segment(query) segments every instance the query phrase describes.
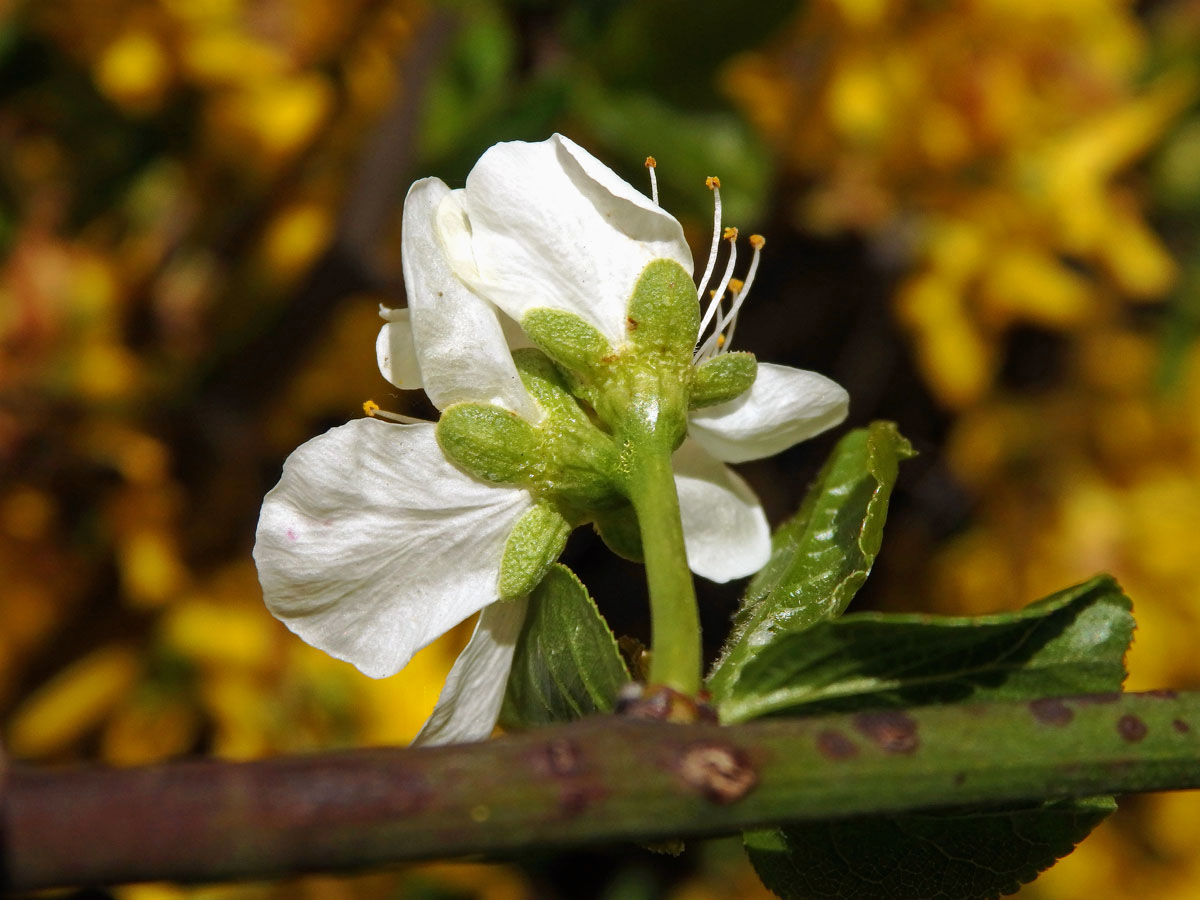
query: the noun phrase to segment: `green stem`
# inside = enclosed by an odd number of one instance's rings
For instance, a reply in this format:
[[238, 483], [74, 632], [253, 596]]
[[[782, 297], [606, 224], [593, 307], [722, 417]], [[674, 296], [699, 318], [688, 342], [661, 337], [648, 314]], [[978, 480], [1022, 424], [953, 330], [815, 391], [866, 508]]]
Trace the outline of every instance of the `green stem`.
[[702, 654], [699, 618], [691, 573], [687, 564], [680, 511], [671, 460], [671, 447], [659, 435], [647, 434], [630, 441], [628, 484], [630, 496], [639, 523], [650, 598], [652, 635], [652, 650], [649, 679], [652, 684], [663, 685], [688, 695], [695, 695], [701, 688]]

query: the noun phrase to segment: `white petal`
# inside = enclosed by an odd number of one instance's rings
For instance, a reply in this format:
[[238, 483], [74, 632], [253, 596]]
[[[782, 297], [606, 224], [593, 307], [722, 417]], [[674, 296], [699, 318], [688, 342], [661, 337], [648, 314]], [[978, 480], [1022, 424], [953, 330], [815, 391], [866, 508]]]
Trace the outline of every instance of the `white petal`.
[[459, 743], [482, 740], [491, 735], [502, 705], [515, 648], [525, 617], [528, 600], [523, 598], [496, 603], [484, 608], [470, 640], [453, 665], [432, 714], [414, 740], [413, 745]]
[[675, 259], [690, 273], [692, 258], [679, 222], [577, 145], [558, 134], [541, 143], [508, 142], [494, 145], [483, 155], [469, 174], [462, 200], [469, 220], [471, 255], [456, 255], [456, 269], [477, 286], [477, 290], [519, 322], [528, 309], [544, 307], [574, 312], [599, 329], [616, 346], [624, 341], [626, 306], [641, 271], [655, 258]]
[[509, 409], [536, 423], [542, 414], [521, 383], [495, 309], [466, 286], [452, 272], [435, 227], [437, 208], [451, 190], [439, 179], [427, 178], [413, 184], [404, 203], [402, 234], [402, 258], [413, 334], [425, 390], [434, 404], [441, 410], [458, 401], [491, 402]]
[[759, 363], [756, 381], [745, 394], [731, 401], [692, 412], [689, 417], [689, 435], [719, 459], [734, 463], [771, 456], [842, 422], [847, 415], [849, 400], [847, 392], [835, 382], [817, 373], [769, 363]]
[[419, 389], [424, 385], [417, 359], [408, 309], [388, 309], [381, 306], [380, 314], [386, 321], [377, 338], [377, 359], [380, 372], [387, 381], [401, 389]]
[[511, 350], [526, 348], [532, 348], [536, 346], [517, 323], [503, 311], [497, 310], [503, 333]]
[[686, 440], [672, 458], [683, 524], [685, 549], [691, 571], [718, 583], [753, 574], [765, 565], [770, 555], [770, 529], [764, 512], [756, 496], [742, 479], [692, 440]]
[[302, 639], [374, 677], [386, 677], [404, 668], [413, 653], [497, 598], [499, 568], [505, 543], [515, 522], [533, 503], [527, 492], [472, 480], [447, 461], [436, 442], [433, 425], [397, 425], [373, 419], [359, 419], [333, 429], [299, 447], [286, 461], [280, 482], [266, 496], [259, 519], [254, 555], [268, 609]]

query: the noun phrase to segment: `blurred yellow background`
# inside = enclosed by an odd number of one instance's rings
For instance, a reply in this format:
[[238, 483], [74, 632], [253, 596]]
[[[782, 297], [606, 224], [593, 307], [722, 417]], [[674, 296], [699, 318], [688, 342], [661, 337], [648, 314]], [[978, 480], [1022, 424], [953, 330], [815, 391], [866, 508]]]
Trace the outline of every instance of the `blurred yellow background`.
[[[458, 181], [488, 143], [565, 132], [640, 185], [642, 158], [657, 156], [665, 204], [704, 242], [708, 173], [721, 176], [732, 222], [770, 238], [745, 348], [831, 374], [851, 389], [853, 422], [892, 417], [923, 452], [902, 481], [880, 564], [864, 602], [884, 608], [979, 612], [1015, 607], [1102, 570], [1116, 575], [1134, 601], [1138, 625], [1128, 688], [1200, 687], [1200, 566], [1200, 359], [1194, 339], [1200, 327], [1200, 3], [1109, 0], [770, 0], [742, 10], [664, 0], [635, 3], [465, 2], [440, 6], [407, 0], [0, 0], [0, 706], [6, 751], [31, 762], [94, 759], [127, 766], [198, 753], [231, 758], [409, 740], [427, 714], [464, 634], [450, 634], [392, 680], [372, 681], [295, 639], [264, 610], [250, 553], [258, 506], [291, 448], [355, 414], [368, 397], [424, 415], [422, 399], [397, 395], [374, 370], [378, 304], [399, 305], [398, 212], [408, 182], [427, 173]], [[1049, 900], [1200, 897], [1200, 796], [1139, 797], [1022, 896]], [[564, 897], [572, 880], [544, 859], [509, 865], [434, 865], [375, 875], [193, 890], [141, 885], [113, 892], [129, 900], [264, 897]], [[632, 848], [575, 859], [602, 872], [585, 896], [693, 900], [766, 894], [726, 844], [663, 861]], [[820, 460], [817, 449], [747, 470], [775, 516], [787, 513]], [[713, 622], [722, 622], [733, 597], [710, 591]], [[578, 548], [580, 571], [606, 567]]]

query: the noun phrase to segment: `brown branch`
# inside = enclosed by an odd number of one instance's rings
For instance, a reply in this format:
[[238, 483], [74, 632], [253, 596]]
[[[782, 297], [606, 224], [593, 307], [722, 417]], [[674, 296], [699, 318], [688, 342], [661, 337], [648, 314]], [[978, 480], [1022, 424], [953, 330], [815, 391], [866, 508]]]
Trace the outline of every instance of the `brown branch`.
[[3, 799], [0, 887], [11, 889], [150, 880], [212, 881], [316, 870], [340, 870], [405, 860], [575, 845], [589, 842], [719, 834], [771, 823], [915, 809], [1200, 786], [1200, 693], [1113, 695], [762, 721], [739, 726], [678, 725], [604, 717], [480, 744], [421, 749], [368, 750], [240, 763], [195, 760], [137, 769], [10, 769]]

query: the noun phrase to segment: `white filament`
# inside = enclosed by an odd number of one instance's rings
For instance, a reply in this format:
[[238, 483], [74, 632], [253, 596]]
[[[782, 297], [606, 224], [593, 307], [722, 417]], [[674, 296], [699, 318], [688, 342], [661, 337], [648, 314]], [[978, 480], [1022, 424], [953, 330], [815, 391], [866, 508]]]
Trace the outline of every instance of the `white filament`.
[[[702, 337], [708, 325], [712, 320], [719, 307], [729, 283], [732, 278], [737, 256], [736, 245], [736, 238], [732, 236], [729, 238], [730, 252], [722, 279], [714, 293], [712, 301], [707, 309], [697, 333], [698, 337]], [[720, 332], [719, 328], [708, 340], [715, 341], [716, 337]]]
[[426, 420], [405, 415], [391, 412], [381, 409], [375, 409], [368, 413], [369, 417], [376, 418], [401, 424], [433, 424]]
[[742, 288], [737, 293], [730, 311], [720, 321], [716, 329], [715, 334], [725, 333], [725, 343], [718, 348], [718, 352], [728, 352], [731, 346], [736, 327], [738, 314], [748, 295], [755, 278], [761, 254], [761, 245], [755, 247], [751, 263]]
[[[714, 221], [712, 238], [709, 257], [702, 277], [698, 283], [697, 290], [698, 300], [702, 300], [716, 263], [721, 237], [722, 230], [721, 226], [722, 208], [719, 184], [714, 181], [712, 187], [714, 198]], [[702, 327], [700, 333], [704, 332]]]

